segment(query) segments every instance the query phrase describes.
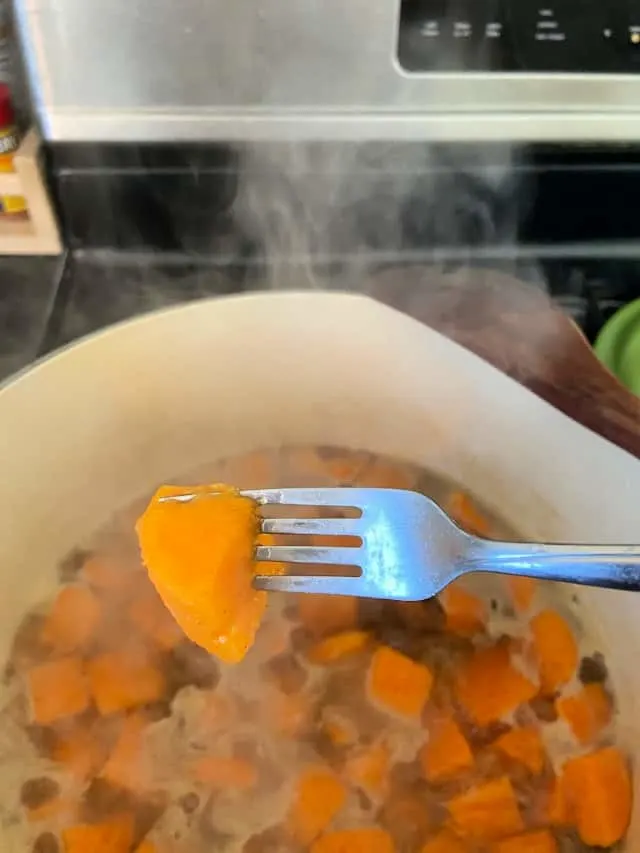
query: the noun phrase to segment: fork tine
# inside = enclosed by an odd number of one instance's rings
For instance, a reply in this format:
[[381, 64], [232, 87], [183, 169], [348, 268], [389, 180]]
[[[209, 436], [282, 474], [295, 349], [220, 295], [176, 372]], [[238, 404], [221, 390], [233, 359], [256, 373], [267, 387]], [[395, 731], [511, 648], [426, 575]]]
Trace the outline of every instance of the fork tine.
[[248, 490], [240, 493], [251, 498], [262, 504], [279, 504], [309, 506], [332, 506], [362, 509], [370, 505], [375, 499], [377, 490], [346, 487], [347, 488], [320, 488]]
[[320, 518], [311, 518], [307, 519], [297, 518], [268, 519], [264, 518], [261, 524], [261, 532], [265, 534], [299, 534], [333, 536], [343, 536], [348, 535], [357, 536], [360, 528], [360, 519]]
[[254, 587], [261, 590], [272, 592], [287, 592], [372, 597], [373, 598], [384, 597], [380, 592], [376, 593], [375, 588], [369, 589], [370, 585], [366, 583], [364, 577], [307, 576], [279, 575], [257, 575], [254, 579]]
[[255, 553], [255, 561], [273, 561], [289, 563], [318, 563], [336, 565], [361, 565], [362, 551], [357, 547], [321, 547], [299, 546], [257, 546]]

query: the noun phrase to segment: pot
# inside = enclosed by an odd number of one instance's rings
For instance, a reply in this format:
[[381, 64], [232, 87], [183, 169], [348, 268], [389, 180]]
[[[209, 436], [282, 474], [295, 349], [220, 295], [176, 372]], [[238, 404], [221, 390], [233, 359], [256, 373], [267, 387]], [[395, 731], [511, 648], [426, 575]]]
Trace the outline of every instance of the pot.
[[[202, 302], [146, 316], [95, 335], [43, 361], [4, 387], [0, 393], [0, 466], [4, 482], [0, 498], [0, 563], [5, 573], [0, 605], [0, 651], [4, 656], [24, 611], [54, 590], [56, 563], [121, 506], [149, 492], [156, 484], [219, 457], [281, 444], [325, 444], [389, 454], [454, 480], [476, 494], [523, 536], [550, 541], [632, 543], [638, 539], [637, 509], [640, 504], [640, 462], [574, 422], [476, 356], [414, 320], [364, 296], [320, 293], [243, 296]], [[640, 649], [639, 598], [629, 593], [558, 586], [566, 607], [577, 609], [607, 659], [620, 707], [620, 741], [633, 754], [638, 752], [635, 712], [640, 696], [636, 662]], [[639, 798], [630, 839], [640, 836]]]

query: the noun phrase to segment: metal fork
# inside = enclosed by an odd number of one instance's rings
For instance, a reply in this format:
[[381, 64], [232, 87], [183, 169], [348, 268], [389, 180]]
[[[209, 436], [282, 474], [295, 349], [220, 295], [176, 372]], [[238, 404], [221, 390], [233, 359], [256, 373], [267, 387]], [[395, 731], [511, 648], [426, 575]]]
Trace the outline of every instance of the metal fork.
[[302, 593], [317, 593], [410, 601], [423, 600], [434, 596], [455, 579], [470, 572], [493, 572], [633, 591], [640, 591], [640, 546], [615, 546], [515, 543], [486, 540], [463, 532], [436, 503], [419, 493], [401, 490], [364, 488], [327, 488], [323, 489], [274, 489], [242, 492], [262, 505], [282, 505], [316, 507], [319, 517], [326, 508], [352, 508], [362, 512], [358, 518], [262, 518], [262, 533], [326, 536], [357, 536], [362, 544], [352, 547], [320, 547], [300, 545], [258, 545], [255, 559], [313, 566], [319, 564], [358, 567], [361, 573], [357, 576], [309, 574], [256, 575], [255, 586], [263, 590]]

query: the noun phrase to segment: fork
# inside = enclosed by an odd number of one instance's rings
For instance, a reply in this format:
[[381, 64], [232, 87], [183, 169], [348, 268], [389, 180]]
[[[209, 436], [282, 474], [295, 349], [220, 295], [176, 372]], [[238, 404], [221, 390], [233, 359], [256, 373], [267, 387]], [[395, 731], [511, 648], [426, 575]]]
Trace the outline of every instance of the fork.
[[257, 574], [254, 581], [255, 588], [275, 592], [316, 593], [409, 601], [423, 600], [434, 596], [455, 579], [472, 572], [492, 572], [632, 591], [640, 591], [640, 545], [612, 546], [499, 542], [476, 537], [461, 530], [435, 502], [419, 493], [401, 489], [345, 488], [268, 489], [241, 492], [262, 506], [279, 505], [315, 507], [319, 516], [329, 508], [358, 510], [361, 517], [262, 518], [261, 531], [266, 534], [280, 534], [357, 537], [361, 544], [348, 547], [301, 545], [257, 545], [255, 553], [256, 561], [304, 564], [308, 568], [318, 565], [358, 567], [359, 576], [313, 574]]

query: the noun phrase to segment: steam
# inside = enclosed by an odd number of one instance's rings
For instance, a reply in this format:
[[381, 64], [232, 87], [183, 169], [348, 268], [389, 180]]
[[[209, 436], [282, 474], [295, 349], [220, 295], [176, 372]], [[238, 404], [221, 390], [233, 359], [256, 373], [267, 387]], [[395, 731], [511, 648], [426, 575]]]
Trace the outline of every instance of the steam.
[[[245, 148], [241, 162], [238, 193], [234, 206], [235, 220], [259, 248], [261, 266], [268, 289], [331, 288], [367, 291], [369, 276], [384, 268], [412, 263], [430, 264], [441, 271], [452, 266], [474, 265], [477, 257], [492, 258], [503, 271], [516, 273], [515, 248], [518, 222], [525, 211], [527, 192], [515, 170], [520, 154], [507, 145], [436, 146], [425, 143], [351, 143], [309, 142], [297, 143], [254, 144]], [[540, 284], [537, 271], [531, 277]]]

